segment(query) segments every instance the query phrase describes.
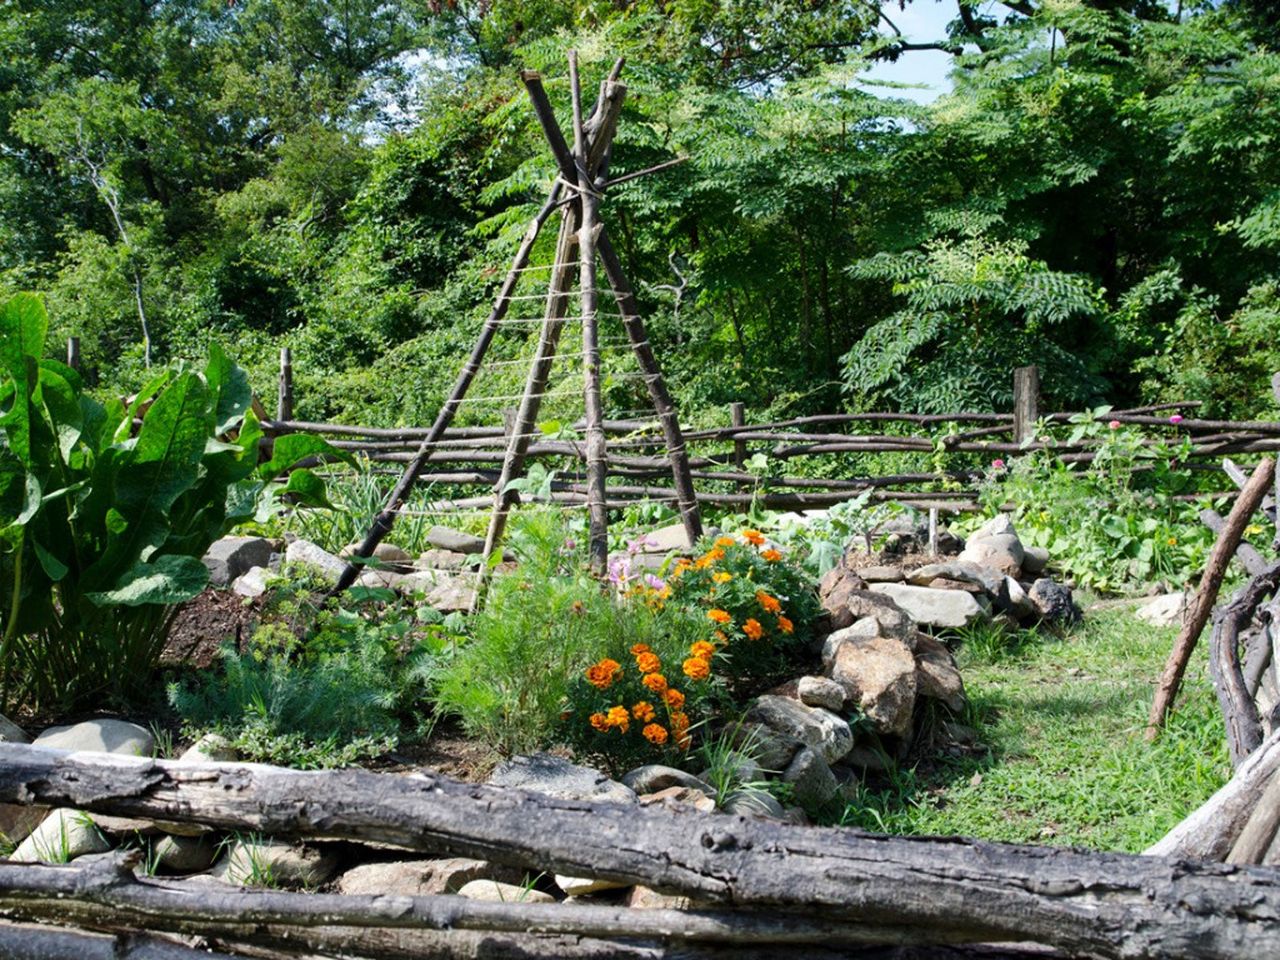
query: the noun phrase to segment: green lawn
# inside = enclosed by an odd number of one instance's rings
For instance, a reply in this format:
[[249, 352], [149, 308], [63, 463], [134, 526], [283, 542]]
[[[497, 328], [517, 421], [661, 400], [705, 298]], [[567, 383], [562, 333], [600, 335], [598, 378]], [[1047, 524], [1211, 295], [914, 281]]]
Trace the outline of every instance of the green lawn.
[[1147, 745], [1142, 736], [1153, 687], [1177, 631], [1150, 627], [1135, 620], [1130, 606], [1087, 613], [1085, 623], [1064, 637], [1036, 637], [1019, 650], [1003, 653], [962, 647], [959, 656], [971, 703], [965, 722], [975, 728], [985, 751], [958, 756], [942, 752], [899, 772], [889, 783], [867, 783], [860, 800], [848, 808], [843, 822], [873, 830], [904, 834], [949, 834], [1140, 852], [1208, 798], [1230, 776], [1223, 727], [1208, 673], [1204, 638], [1189, 668], [1175, 713], [1159, 742]]

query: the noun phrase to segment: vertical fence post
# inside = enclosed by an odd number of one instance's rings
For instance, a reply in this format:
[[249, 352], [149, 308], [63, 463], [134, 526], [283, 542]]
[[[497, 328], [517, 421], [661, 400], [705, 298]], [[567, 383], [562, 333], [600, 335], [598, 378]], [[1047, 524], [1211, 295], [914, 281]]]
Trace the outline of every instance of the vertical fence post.
[[80, 338], [76, 336], [72, 336], [67, 338], [66, 358], [66, 362], [68, 366], [78, 371], [80, 366]]
[[1035, 425], [1039, 417], [1039, 402], [1040, 374], [1037, 366], [1032, 365], [1015, 368], [1013, 385], [1014, 395], [1014, 439], [1016, 443], [1021, 443], [1034, 436]]
[[289, 347], [282, 347], [280, 353], [280, 367], [278, 387], [277, 421], [289, 421], [293, 419], [293, 392], [291, 351]]
[[[737, 471], [742, 472], [746, 470], [747, 450], [747, 445], [745, 441], [740, 440], [735, 437], [733, 441], [733, 461]], [[732, 402], [729, 406], [732, 426], [736, 428], [744, 427], [746, 423], [745, 412], [745, 404], [741, 402]], [[744, 482], [738, 482], [738, 492], [748, 492], [752, 484]]]

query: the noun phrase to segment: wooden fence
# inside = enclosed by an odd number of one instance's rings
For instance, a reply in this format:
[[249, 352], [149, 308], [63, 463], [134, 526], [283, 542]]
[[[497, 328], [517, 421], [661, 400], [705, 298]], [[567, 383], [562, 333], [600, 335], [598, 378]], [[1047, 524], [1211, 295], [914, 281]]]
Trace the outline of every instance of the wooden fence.
[[[977, 484], [992, 462], [1050, 448], [1063, 462], [1091, 463], [1101, 443], [1087, 435], [1073, 444], [1036, 436], [1037, 423], [1066, 424], [1078, 413], [1040, 411], [1036, 367], [1014, 370], [1015, 411], [920, 414], [877, 412], [814, 415], [752, 424], [743, 403], [731, 404], [729, 426], [686, 430], [685, 437], [701, 504], [743, 508], [755, 503], [771, 509], [822, 508], [852, 499], [869, 490], [872, 499], [952, 512], [975, 509]], [[1100, 420], [1159, 431], [1172, 440], [1190, 437], [1189, 464], [1215, 469], [1222, 456], [1280, 450], [1280, 422], [1211, 420], [1194, 417], [1199, 401], [1185, 401], [1107, 412]], [[445, 433], [420, 481], [436, 490], [459, 488], [459, 496], [432, 503], [431, 510], [479, 509], [491, 504], [491, 494], [482, 489], [496, 484], [510, 435], [509, 425], [454, 427]], [[607, 420], [609, 485], [608, 501], [611, 508], [641, 501], [675, 502], [661, 431], [656, 421]], [[277, 416], [265, 424], [269, 433], [300, 432], [325, 436], [337, 448], [364, 456], [374, 463], [405, 463], [412, 459], [427, 428], [383, 428], [294, 420], [293, 360], [286, 348], [281, 355]], [[774, 463], [851, 454], [915, 454], [927, 457], [937, 453], [970, 455], [983, 466], [834, 478], [804, 475], [832, 470], [763, 475], [748, 468], [754, 454], [763, 453]], [[534, 498], [569, 504], [585, 503], [585, 441], [564, 434], [533, 438], [529, 458], [557, 471], [549, 493]], [[1149, 447], [1162, 441], [1153, 438], [1142, 441]]]

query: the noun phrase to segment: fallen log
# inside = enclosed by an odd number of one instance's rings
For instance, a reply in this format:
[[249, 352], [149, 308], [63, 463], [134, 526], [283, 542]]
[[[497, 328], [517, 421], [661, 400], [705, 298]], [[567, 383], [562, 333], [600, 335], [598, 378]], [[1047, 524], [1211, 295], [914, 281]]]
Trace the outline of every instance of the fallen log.
[[0, 801], [34, 803], [156, 819], [190, 821], [269, 835], [370, 841], [648, 886], [715, 904], [786, 909], [842, 921], [917, 928], [939, 941], [1036, 941], [1071, 952], [1113, 957], [1271, 958], [1280, 954], [1280, 872], [1266, 868], [1182, 862], [1133, 856], [950, 839], [881, 837], [846, 829], [805, 828], [738, 817], [562, 800], [522, 791], [459, 783], [430, 772], [407, 778], [358, 770], [302, 772], [248, 764], [202, 765], [100, 754], [69, 754], [0, 742]]
[[1264, 733], [1257, 705], [1247, 686], [1239, 655], [1240, 634], [1251, 624], [1258, 607], [1264, 598], [1275, 593], [1280, 581], [1280, 564], [1275, 564], [1261, 574], [1253, 577], [1229, 604], [1215, 612], [1210, 645], [1210, 670], [1226, 725], [1227, 738], [1233, 766], [1238, 766], [1261, 745]]
[[1144, 855], [1218, 861], [1225, 860], [1257, 803], [1257, 799], [1280, 769], [1280, 729], [1276, 729], [1263, 743], [1235, 772], [1234, 776], [1207, 801], [1155, 844], [1144, 851]]
[[115, 960], [230, 960], [230, 954], [195, 949], [150, 936], [133, 933], [116, 936], [107, 936], [33, 924], [0, 923], [0, 956], [6, 960]]

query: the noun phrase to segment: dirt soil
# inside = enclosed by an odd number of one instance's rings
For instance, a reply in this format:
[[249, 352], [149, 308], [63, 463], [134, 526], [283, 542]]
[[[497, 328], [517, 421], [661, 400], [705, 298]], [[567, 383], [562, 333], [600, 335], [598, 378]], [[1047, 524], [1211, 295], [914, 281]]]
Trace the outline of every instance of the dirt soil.
[[235, 640], [238, 649], [243, 649], [243, 644], [251, 636], [261, 617], [261, 598], [248, 599], [228, 590], [219, 590], [211, 588], [182, 606], [178, 611], [161, 659], [162, 665], [173, 666], [185, 663], [203, 669], [214, 663], [219, 646], [229, 639]]

